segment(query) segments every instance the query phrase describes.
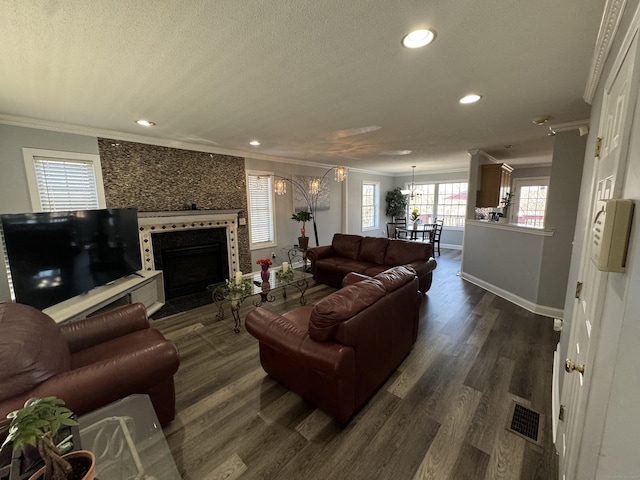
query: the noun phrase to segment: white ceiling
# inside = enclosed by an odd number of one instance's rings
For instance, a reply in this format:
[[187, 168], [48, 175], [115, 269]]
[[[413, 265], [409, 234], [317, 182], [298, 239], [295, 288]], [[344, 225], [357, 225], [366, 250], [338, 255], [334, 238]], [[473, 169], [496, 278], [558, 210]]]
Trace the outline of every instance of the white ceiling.
[[[549, 114], [553, 125], [588, 118], [590, 108], [583, 97], [605, 0], [396, 0], [137, 0], [84, 0], [3, 1], [0, 12], [0, 121], [38, 125], [63, 125], [67, 128], [126, 139], [140, 135], [182, 144], [198, 145], [207, 151], [287, 158], [406, 175], [417, 164], [416, 173], [459, 169], [467, 164], [468, 149], [479, 149], [516, 164], [550, 163], [553, 144], [547, 128], [532, 124], [532, 117]], [[419, 50], [407, 50], [399, 44], [404, 33], [424, 26], [438, 31], [434, 44]], [[458, 99], [471, 91], [484, 97], [478, 104], [460, 105]], [[382, 156], [382, 151], [412, 149], [409, 156]], [[158, 124], [148, 130], [133, 123], [141, 117]], [[349, 135], [372, 125], [381, 129], [357, 135]], [[259, 148], [248, 145], [255, 137], [263, 143]]]

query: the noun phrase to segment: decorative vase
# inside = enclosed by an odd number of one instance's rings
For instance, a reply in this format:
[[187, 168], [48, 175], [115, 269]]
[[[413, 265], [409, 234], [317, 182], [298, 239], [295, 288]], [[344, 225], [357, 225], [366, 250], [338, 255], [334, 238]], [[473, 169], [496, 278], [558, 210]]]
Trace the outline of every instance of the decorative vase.
[[264, 282], [268, 282], [270, 277], [271, 271], [270, 273], [269, 266], [267, 265], [263, 265], [260, 274], [263, 281]]
[[298, 237], [298, 240], [300, 249], [305, 250], [307, 250], [308, 246], [309, 238], [305, 236], [300, 236], [302, 237]]
[[413, 224], [413, 229], [417, 229], [418, 225], [418, 221], [414, 221]]

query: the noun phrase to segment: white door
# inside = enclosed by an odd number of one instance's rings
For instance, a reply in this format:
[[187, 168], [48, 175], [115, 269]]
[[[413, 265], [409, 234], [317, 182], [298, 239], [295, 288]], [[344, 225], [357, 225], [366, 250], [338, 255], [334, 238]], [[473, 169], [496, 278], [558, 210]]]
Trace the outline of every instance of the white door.
[[585, 479], [594, 478], [610, 382], [612, 377], [613, 362], [606, 361], [613, 347], [607, 342], [600, 343], [602, 329], [615, 329], [620, 319], [602, 317], [602, 313], [609, 273], [598, 271], [592, 260], [592, 243], [591, 238], [594, 217], [597, 213], [596, 202], [600, 200], [619, 197], [623, 181], [632, 111], [629, 107], [635, 104], [637, 79], [634, 68], [637, 40], [633, 39], [618, 69], [613, 70], [607, 82], [598, 137], [602, 138], [599, 158], [594, 165], [590, 203], [588, 217], [591, 221], [587, 224], [583, 246], [579, 277], [582, 287], [574, 309], [567, 355], [567, 360], [575, 365], [574, 371], [564, 373], [561, 401], [563, 408], [563, 421], [558, 422], [558, 433], [556, 447], [560, 456], [559, 480]]

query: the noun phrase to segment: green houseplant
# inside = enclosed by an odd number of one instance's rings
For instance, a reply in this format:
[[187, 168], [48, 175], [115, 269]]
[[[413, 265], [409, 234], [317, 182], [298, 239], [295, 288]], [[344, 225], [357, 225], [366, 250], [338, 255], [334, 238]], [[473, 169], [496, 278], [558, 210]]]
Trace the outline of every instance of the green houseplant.
[[[77, 426], [77, 421], [72, 418], [73, 414], [68, 408], [64, 407], [64, 401], [55, 397], [47, 397], [45, 398], [32, 398], [26, 401], [24, 407], [8, 414], [7, 418], [11, 420], [7, 437], [0, 448], [12, 443], [14, 451], [29, 446], [36, 447], [45, 465], [33, 475], [32, 479], [44, 478], [44, 480], [64, 480], [72, 478], [93, 479], [95, 474], [95, 457], [91, 452], [85, 451], [75, 452], [62, 456], [54, 442], [55, 436], [62, 426]], [[78, 453], [87, 457], [82, 460], [70, 462], [70, 457], [77, 457]]]
[[508, 192], [507, 191], [504, 197], [503, 197], [501, 201], [502, 207], [502, 213], [498, 214], [500, 218], [500, 219], [504, 219], [503, 221], [508, 223], [508, 211], [510, 206], [511, 206], [514, 193]]
[[302, 222], [301, 235], [298, 239], [300, 248], [304, 250], [308, 249], [308, 238], [305, 234], [305, 223], [312, 220], [312, 214], [307, 210], [303, 210], [293, 213], [291, 219], [298, 222]]
[[396, 218], [406, 218], [406, 211], [408, 204], [408, 199], [406, 195], [402, 194], [400, 187], [396, 187], [395, 189], [388, 191], [385, 198], [387, 205], [385, 212], [386, 216], [391, 217], [394, 223]]

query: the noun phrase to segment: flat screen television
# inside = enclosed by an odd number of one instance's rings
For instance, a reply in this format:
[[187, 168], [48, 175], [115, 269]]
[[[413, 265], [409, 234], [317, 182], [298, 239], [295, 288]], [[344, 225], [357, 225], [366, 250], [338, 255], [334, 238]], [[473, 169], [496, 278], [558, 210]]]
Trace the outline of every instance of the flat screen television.
[[132, 208], [16, 214], [1, 215], [1, 224], [6, 254], [15, 301], [43, 309], [88, 291], [139, 271], [141, 267], [137, 217], [137, 210]]

